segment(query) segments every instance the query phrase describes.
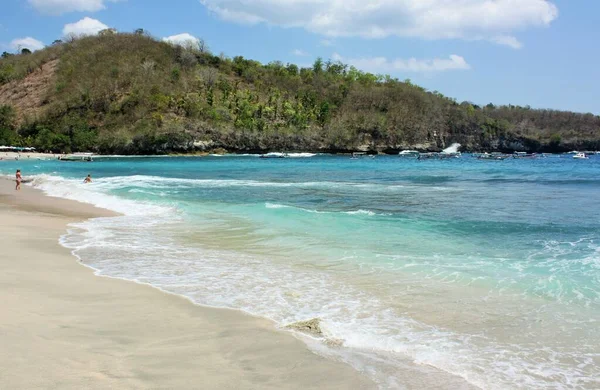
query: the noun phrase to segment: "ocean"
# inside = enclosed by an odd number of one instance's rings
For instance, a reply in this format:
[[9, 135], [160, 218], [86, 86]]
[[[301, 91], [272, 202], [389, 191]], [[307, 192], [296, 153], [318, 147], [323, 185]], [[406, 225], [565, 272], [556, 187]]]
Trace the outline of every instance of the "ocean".
[[[77, 200], [120, 212], [123, 216], [95, 219], [71, 225], [60, 241], [97, 274], [144, 283], [184, 297], [200, 305], [235, 309], [272, 320], [280, 328], [298, 321], [320, 318], [323, 337], [299, 336], [317, 353], [347, 362], [375, 380], [381, 388], [600, 389], [600, 155], [579, 161], [570, 156], [496, 161], [479, 160], [467, 155], [459, 159], [418, 161], [394, 156], [362, 157], [299, 154], [286, 159], [262, 159], [252, 156], [105, 158], [90, 163], [29, 160], [0, 162], [0, 174], [12, 176], [17, 168], [47, 195]], [[82, 184], [86, 174], [92, 174], [93, 184]]]

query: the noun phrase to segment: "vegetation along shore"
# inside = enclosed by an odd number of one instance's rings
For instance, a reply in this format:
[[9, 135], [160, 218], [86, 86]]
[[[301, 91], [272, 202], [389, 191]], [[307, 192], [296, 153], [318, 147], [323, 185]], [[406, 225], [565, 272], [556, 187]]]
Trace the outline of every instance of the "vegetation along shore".
[[469, 102], [458, 102], [435, 91], [428, 91], [405, 80], [363, 72], [340, 62], [317, 59], [311, 68], [277, 62], [265, 64], [238, 56], [231, 58], [211, 53], [203, 43], [183, 47], [156, 40], [140, 29], [134, 33], [120, 33], [106, 29], [98, 35], [56, 42], [43, 50], [15, 55], [4, 52], [0, 61], [0, 145], [35, 146], [38, 150], [56, 153], [89, 151], [104, 154], [149, 154], [209, 152], [215, 150], [243, 153], [262, 153], [268, 151], [348, 152], [355, 151], [394, 153], [404, 149], [438, 151], [459, 142], [466, 151], [496, 151], [559, 152], [600, 149], [600, 117], [596, 115], [516, 106], [477, 105]]

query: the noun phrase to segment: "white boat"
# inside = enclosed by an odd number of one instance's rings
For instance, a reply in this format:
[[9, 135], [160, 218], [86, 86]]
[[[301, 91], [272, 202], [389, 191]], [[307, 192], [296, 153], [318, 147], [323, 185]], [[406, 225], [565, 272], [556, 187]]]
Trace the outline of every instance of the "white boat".
[[359, 159], [357, 158], [362, 157], [366, 156], [366, 152], [353, 152], [351, 158], [352, 159]]
[[582, 152], [579, 152], [572, 157], [575, 159], [589, 159], [589, 158], [586, 154]]
[[73, 154], [72, 154], [61, 156], [58, 159], [62, 161], [77, 161], [92, 162], [93, 160], [93, 153], [75, 153]]
[[513, 158], [518, 159], [532, 159], [537, 158], [537, 154], [535, 153], [518, 152], [514, 152], [513, 157]]
[[499, 153], [485, 153], [478, 155], [477, 158], [483, 160], [505, 160], [511, 157], [511, 155]]
[[421, 153], [415, 150], [404, 150], [398, 153], [400, 157], [411, 158], [418, 158], [420, 154]]

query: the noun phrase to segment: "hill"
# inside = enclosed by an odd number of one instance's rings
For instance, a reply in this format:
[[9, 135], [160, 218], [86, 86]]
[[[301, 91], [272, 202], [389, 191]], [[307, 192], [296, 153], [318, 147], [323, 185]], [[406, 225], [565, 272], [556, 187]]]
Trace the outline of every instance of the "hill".
[[100, 35], [60, 42], [37, 52], [3, 56], [0, 60], [0, 144], [15, 144], [58, 152], [93, 151], [101, 153], [144, 154], [204, 151], [222, 149], [234, 152], [291, 151], [373, 151], [393, 153], [403, 149], [438, 150], [456, 142], [473, 151], [529, 151], [560, 152], [575, 149], [600, 149], [600, 116], [516, 106], [480, 106], [467, 102], [460, 103], [439, 93], [428, 91], [410, 82], [363, 72], [339, 62], [317, 60], [311, 68], [300, 68], [296, 65], [273, 62], [265, 65], [239, 56], [232, 58], [213, 55], [202, 46], [184, 48], [153, 39], [141, 32], [130, 34], [104, 30]]

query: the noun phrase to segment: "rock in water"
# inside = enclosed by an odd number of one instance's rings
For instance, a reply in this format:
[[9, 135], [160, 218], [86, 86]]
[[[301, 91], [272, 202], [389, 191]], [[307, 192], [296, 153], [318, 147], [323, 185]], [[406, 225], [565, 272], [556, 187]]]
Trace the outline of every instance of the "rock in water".
[[323, 333], [321, 329], [320, 324], [321, 320], [319, 318], [315, 318], [310, 320], [297, 322], [287, 325], [286, 328], [298, 331], [309, 334], [313, 336], [319, 337], [323, 337]]

